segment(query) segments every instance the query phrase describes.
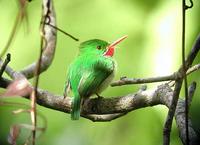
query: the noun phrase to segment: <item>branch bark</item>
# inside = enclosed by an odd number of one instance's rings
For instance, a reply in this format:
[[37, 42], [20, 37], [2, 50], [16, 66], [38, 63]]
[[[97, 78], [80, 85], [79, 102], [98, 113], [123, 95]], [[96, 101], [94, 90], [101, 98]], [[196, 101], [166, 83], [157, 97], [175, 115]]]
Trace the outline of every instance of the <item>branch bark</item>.
[[[168, 114], [167, 117], [163, 131], [163, 144], [165, 145], [169, 145], [170, 143], [170, 135], [173, 118], [175, 114], [176, 109], [179, 97], [180, 91], [182, 86], [183, 80], [185, 76], [186, 72], [192, 64], [199, 51], [200, 47], [200, 35], [199, 35], [194, 45], [194, 46], [190, 52], [186, 60], [179, 69], [177, 73], [180, 77], [175, 81], [175, 88], [173, 94], [172, 102], [170, 107], [169, 108]], [[186, 116], [185, 117], [185, 122], [184, 120], [185, 126], [186, 130], [187, 128], [186, 140], [182, 141], [183, 143], [188, 145], [190, 143], [188, 143], [190, 139], [189, 136], [190, 136], [188, 132], [188, 122]], [[186, 104], [184, 105], [187, 105], [187, 98], [185, 102]], [[189, 111], [187, 110], [184, 108], [185, 111]], [[187, 114], [189, 113], [184, 113]], [[184, 3], [185, 5], [185, 2]]]
[[[46, 23], [52, 24], [50, 25], [56, 26], [56, 17], [54, 8], [51, 0], [43, 0], [43, 17], [47, 19], [42, 20], [42, 26], [44, 23], [44, 39], [45, 43], [44, 43], [42, 56], [40, 72], [41, 73], [48, 69], [48, 68], [51, 64], [53, 60], [55, 52], [56, 44], [56, 39], [57, 33], [56, 29], [55, 29]], [[37, 66], [37, 61], [33, 63], [26, 67], [20, 71], [25, 77], [29, 79], [33, 77], [34, 75], [35, 70]]]
[[[129, 94], [125, 96], [120, 96], [108, 98], [100, 98], [102, 99], [95, 98], [91, 98], [84, 102], [82, 109], [81, 116], [92, 121], [97, 122], [102, 122], [111, 121], [115, 119], [123, 116], [132, 111], [146, 107], [149, 107], [162, 104], [169, 108], [171, 104], [173, 96], [173, 91], [168, 84], [163, 84], [153, 89], [141, 91], [136, 92], [138, 93]], [[52, 109], [66, 113], [70, 113], [71, 109], [71, 97], [66, 97], [64, 100], [63, 96], [53, 94], [45, 90], [39, 89], [38, 88], [37, 104]], [[175, 118], [182, 142], [185, 142], [186, 139], [184, 134], [185, 132], [185, 116], [184, 109], [185, 101], [179, 99], [177, 107], [175, 114]], [[191, 141], [191, 145], [198, 145], [199, 137], [196, 133], [192, 126], [190, 119], [189, 120], [189, 132]], [[6, 88], [11, 81], [4, 79], [0, 81], [0, 87]], [[25, 96], [25, 98], [29, 99], [29, 96]]]

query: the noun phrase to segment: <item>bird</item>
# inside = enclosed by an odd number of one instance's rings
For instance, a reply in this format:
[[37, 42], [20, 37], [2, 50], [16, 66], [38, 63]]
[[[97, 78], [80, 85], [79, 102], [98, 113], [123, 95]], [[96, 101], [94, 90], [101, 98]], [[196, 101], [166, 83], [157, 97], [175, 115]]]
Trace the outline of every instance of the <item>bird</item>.
[[78, 55], [75, 59], [69, 66], [68, 72], [67, 75], [67, 80], [65, 84], [64, 93], [64, 99], [71, 90], [74, 96], [72, 99], [71, 112], [71, 119], [74, 120], [78, 120], [80, 117], [81, 108], [83, 104], [84, 100], [88, 99], [91, 96], [96, 94], [99, 98], [101, 92], [108, 87], [114, 77], [116, 68], [116, 64], [117, 64], [113, 57], [117, 43], [118, 44], [128, 36], [124, 36], [111, 43], [109, 43], [103, 40], [97, 39], [93, 39], [82, 42], [79, 47], [79, 51]]

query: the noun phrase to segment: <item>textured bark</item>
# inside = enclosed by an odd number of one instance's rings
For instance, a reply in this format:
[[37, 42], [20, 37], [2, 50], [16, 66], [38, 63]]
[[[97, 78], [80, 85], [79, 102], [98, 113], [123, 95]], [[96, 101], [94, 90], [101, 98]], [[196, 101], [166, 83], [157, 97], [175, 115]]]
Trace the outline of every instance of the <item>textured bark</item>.
[[[51, 64], [53, 60], [54, 56], [55, 53], [57, 32], [56, 29], [49, 25], [47, 25], [47, 23], [52, 24], [50, 25], [56, 26], [56, 17], [54, 8], [53, 3], [52, 1], [48, 0], [43, 0], [43, 18], [48, 18], [41, 21], [42, 25], [44, 25], [43, 39], [44, 43], [42, 56], [40, 72], [41, 73], [48, 69], [48, 68]], [[26, 67], [22, 70], [20, 72], [27, 78], [31, 78], [34, 76], [35, 70], [37, 66], [37, 61], [33, 63]]]

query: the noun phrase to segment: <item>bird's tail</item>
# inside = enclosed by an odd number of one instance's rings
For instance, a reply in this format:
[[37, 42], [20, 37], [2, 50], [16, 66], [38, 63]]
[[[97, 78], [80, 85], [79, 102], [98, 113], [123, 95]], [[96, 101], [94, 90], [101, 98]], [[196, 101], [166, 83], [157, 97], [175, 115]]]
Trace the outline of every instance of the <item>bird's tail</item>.
[[73, 99], [72, 106], [71, 119], [74, 120], [78, 120], [80, 116], [80, 112], [81, 102], [81, 98], [78, 92], [77, 95], [75, 95]]

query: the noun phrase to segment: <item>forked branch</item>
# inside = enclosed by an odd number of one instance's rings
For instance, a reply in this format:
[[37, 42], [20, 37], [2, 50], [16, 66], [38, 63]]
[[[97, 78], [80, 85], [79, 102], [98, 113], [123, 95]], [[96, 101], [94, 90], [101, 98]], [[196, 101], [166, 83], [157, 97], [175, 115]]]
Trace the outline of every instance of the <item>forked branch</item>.
[[[51, 64], [53, 60], [55, 52], [56, 44], [56, 37], [57, 33], [56, 29], [55, 29], [49, 25], [45, 25], [47, 23], [52, 24], [50, 25], [56, 26], [56, 17], [53, 4], [51, 0], [43, 0], [43, 3], [47, 5], [45, 6], [44, 4], [43, 9], [43, 18], [47, 18], [43, 21], [42, 19], [41, 25], [44, 25], [44, 40], [47, 43], [44, 43], [43, 48], [41, 64], [40, 73], [41, 73], [48, 69], [48, 68]], [[37, 66], [37, 61], [33, 63], [26, 67], [22, 70], [20, 72], [28, 79], [33, 77]]]

